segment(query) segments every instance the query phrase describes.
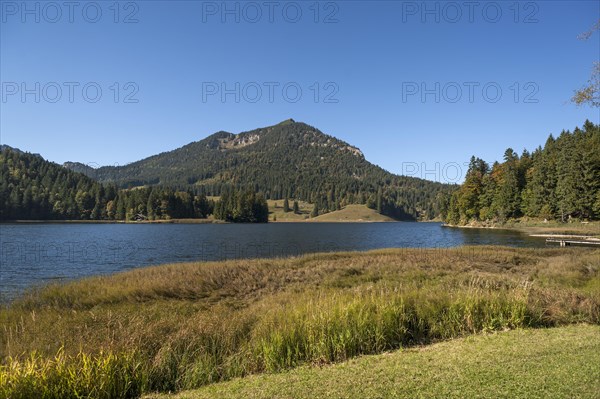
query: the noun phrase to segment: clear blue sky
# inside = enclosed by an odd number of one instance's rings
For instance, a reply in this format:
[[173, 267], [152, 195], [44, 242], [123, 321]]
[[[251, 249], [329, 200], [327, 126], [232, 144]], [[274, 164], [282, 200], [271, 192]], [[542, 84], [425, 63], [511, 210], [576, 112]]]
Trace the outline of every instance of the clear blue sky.
[[[573, 106], [569, 101], [573, 91], [589, 79], [593, 62], [600, 59], [600, 35], [597, 31], [586, 42], [576, 38], [600, 20], [600, 1], [479, 2], [471, 7], [465, 2], [426, 2], [388, 1], [288, 2], [227, 2], [225, 11], [222, 2], [166, 1], [108, 2], [79, 2], [70, 9], [61, 2], [21, 2], [1, 1], [0, 68], [2, 85], [1, 120], [1, 143], [38, 153], [55, 162], [74, 161], [102, 165], [124, 164], [198, 140], [220, 129], [236, 133], [294, 117], [361, 148], [368, 160], [396, 173], [405, 173], [441, 180], [453, 180], [435, 169], [435, 164], [464, 163], [474, 154], [489, 161], [500, 160], [506, 147], [532, 149], [545, 142], [547, 134], [581, 125], [586, 118], [600, 123], [599, 109]], [[239, 82], [239, 103], [234, 92], [221, 97], [221, 84], [234, 91]], [[428, 169], [433, 172], [415, 171], [415, 164]], [[293, 103], [298, 86], [303, 96]], [[98, 86], [103, 96], [93, 102]], [[503, 95], [494, 103], [498, 87]], [[124, 102], [127, 95], [138, 103]], [[22, 97], [23, 88], [33, 92]], [[422, 99], [422, 88], [429, 90]]]

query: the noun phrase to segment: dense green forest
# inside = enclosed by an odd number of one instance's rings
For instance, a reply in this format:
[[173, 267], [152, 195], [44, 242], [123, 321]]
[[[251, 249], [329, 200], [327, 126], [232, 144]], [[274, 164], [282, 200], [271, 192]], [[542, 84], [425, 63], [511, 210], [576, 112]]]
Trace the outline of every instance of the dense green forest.
[[[600, 219], [600, 126], [586, 121], [582, 129], [563, 131], [556, 139], [551, 135], [543, 146], [530, 153], [526, 150], [520, 155], [510, 148], [504, 153], [504, 162], [490, 165], [480, 158], [472, 157], [465, 181], [459, 188], [414, 178], [393, 175], [366, 161], [358, 149], [301, 123], [288, 121], [275, 126], [241, 134], [219, 133], [199, 142], [122, 167], [93, 169], [71, 162], [67, 168], [45, 160], [41, 156], [26, 153], [3, 146], [0, 156], [0, 219], [157, 220], [179, 218], [205, 218], [212, 213], [218, 219], [234, 222], [265, 222], [268, 218], [266, 199], [292, 198], [314, 203], [314, 215], [340, 209], [347, 204], [360, 203], [396, 219], [428, 219], [440, 215], [451, 225], [482, 221], [500, 223], [523, 216], [566, 221], [574, 218], [589, 220]], [[222, 196], [216, 203], [206, 198], [212, 195]]]
[[573, 132], [564, 131], [555, 139], [551, 134], [543, 147], [539, 147], [533, 152], [524, 151], [520, 157], [511, 147], [504, 153], [504, 163], [495, 162], [491, 167], [483, 159], [472, 157], [465, 181], [460, 188], [447, 198], [442, 208], [443, 215], [448, 224], [459, 225], [475, 221], [486, 221], [502, 223], [512, 218], [526, 217], [565, 221], [573, 219], [588, 220], [600, 219], [600, 127], [587, 120], [581, 129], [576, 127]]
[[257, 194], [250, 190], [238, 191], [229, 189], [223, 192], [220, 198], [214, 206], [214, 214], [217, 219], [233, 222], [250, 223], [264, 223], [268, 222], [269, 212], [267, 202], [261, 194]]
[[[216, 204], [208, 199], [204, 193], [190, 190], [180, 191], [161, 186], [140, 187], [132, 189], [118, 189], [115, 184], [101, 184], [82, 174], [45, 160], [41, 156], [26, 153], [4, 146], [0, 154], [0, 220], [161, 220], [179, 218], [204, 218], [213, 213], [213, 208], [223, 209], [219, 201]], [[240, 192], [233, 190], [228, 194], [237, 200], [228, 206], [230, 213], [216, 213], [214, 218], [237, 222], [266, 222], [268, 213], [264, 199], [250, 191]], [[229, 218], [231, 212], [235, 217]]]
[[309, 125], [291, 120], [287, 120], [279, 124], [238, 134], [220, 132], [172, 151], [159, 154], [124, 166], [92, 168], [82, 164], [70, 162], [64, 166], [84, 173], [100, 182], [116, 184], [119, 188], [129, 188], [148, 185], [156, 185], [175, 188], [182, 191], [200, 189], [208, 196], [218, 196], [232, 188], [240, 190], [250, 187], [256, 192], [262, 192], [266, 199], [281, 200], [285, 198], [300, 200], [315, 204], [320, 214], [339, 209], [348, 204], [366, 204], [386, 215], [399, 219], [430, 219], [440, 215], [438, 195], [451, 192], [452, 186], [411, 177], [395, 175], [366, 161], [360, 150]]

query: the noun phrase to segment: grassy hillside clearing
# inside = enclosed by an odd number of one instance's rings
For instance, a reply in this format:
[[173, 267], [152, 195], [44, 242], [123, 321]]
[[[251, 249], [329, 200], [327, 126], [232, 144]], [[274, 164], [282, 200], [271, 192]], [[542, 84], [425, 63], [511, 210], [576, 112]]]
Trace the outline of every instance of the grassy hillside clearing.
[[369, 208], [365, 205], [348, 205], [340, 210], [327, 213], [310, 219], [311, 222], [392, 222], [396, 220], [379, 213], [375, 210]]

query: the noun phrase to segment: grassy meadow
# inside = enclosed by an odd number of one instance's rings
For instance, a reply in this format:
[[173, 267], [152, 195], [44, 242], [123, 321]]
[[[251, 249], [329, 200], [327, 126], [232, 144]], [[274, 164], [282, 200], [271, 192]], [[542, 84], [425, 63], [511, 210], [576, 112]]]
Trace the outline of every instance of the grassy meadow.
[[293, 207], [294, 199], [288, 201], [290, 212], [284, 212], [284, 200], [266, 200], [269, 208], [269, 222], [300, 222], [308, 220], [310, 217], [311, 212], [313, 208], [313, 204], [303, 201], [298, 201], [299, 210], [298, 214], [293, 212]]
[[355, 205], [347, 205], [339, 210], [326, 213], [310, 219], [313, 222], [394, 222], [395, 220], [385, 215], [379, 213], [375, 210], [369, 208], [365, 205], [353, 204]]
[[[315, 217], [310, 217], [314, 205], [310, 203], [302, 201], [298, 201], [299, 207], [299, 212], [295, 213], [292, 211], [284, 212], [283, 200], [268, 200], [269, 211], [269, 221], [272, 222], [392, 222], [396, 220], [379, 213], [375, 210], [369, 208], [365, 205], [355, 204], [350, 204], [345, 206], [339, 210], [321, 214]], [[289, 200], [290, 209], [292, 209], [294, 200]]]
[[507, 248], [490, 246], [443, 249], [394, 249], [374, 251], [308, 255], [294, 258], [175, 264], [138, 269], [109, 276], [88, 278], [62, 285], [52, 285], [28, 293], [0, 310], [0, 398], [138, 397], [143, 394], [177, 392], [255, 374], [286, 372], [297, 367], [318, 366], [402, 348], [408, 348], [475, 334], [527, 328], [556, 327], [579, 323], [600, 325], [600, 251], [588, 248]]

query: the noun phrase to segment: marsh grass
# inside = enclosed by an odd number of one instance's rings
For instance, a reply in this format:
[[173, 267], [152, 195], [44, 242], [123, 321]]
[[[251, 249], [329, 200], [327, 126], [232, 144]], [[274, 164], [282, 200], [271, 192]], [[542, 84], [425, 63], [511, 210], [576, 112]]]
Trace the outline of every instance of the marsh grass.
[[138, 397], [146, 383], [146, 374], [142, 369], [142, 364], [135, 354], [114, 354], [101, 352], [97, 355], [90, 355], [83, 353], [70, 357], [61, 350], [52, 358], [43, 357], [34, 352], [24, 359], [8, 358], [0, 368], [0, 396], [13, 399], [26, 398], [80, 398], [84, 397], [103, 398], [125, 398]]
[[111, 276], [90, 278], [63, 285], [55, 285], [28, 293], [1, 311], [0, 356], [0, 396], [13, 398], [106, 397], [137, 397], [140, 393], [179, 391], [256, 373], [276, 372], [305, 364], [324, 364], [412, 345], [423, 344], [471, 334], [528, 327], [547, 327], [583, 322], [600, 325], [600, 251], [580, 248], [564, 249], [522, 249], [491, 247], [468, 247], [448, 250], [384, 250], [361, 253], [316, 254], [297, 258], [178, 264], [139, 269]]
[[251, 343], [255, 344], [252, 357], [261, 361], [257, 369], [273, 372], [297, 366], [304, 363], [327, 363], [345, 360], [363, 354], [374, 354], [408, 345], [418, 344], [480, 332], [517, 328], [532, 325], [531, 321], [538, 318], [527, 314], [527, 292], [505, 293], [486, 292], [482, 290], [466, 291], [451, 294], [445, 293], [400, 292], [388, 288], [374, 292], [361, 292], [321, 295], [316, 298], [302, 298], [291, 305], [283, 306], [264, 316], [255, 328]]

